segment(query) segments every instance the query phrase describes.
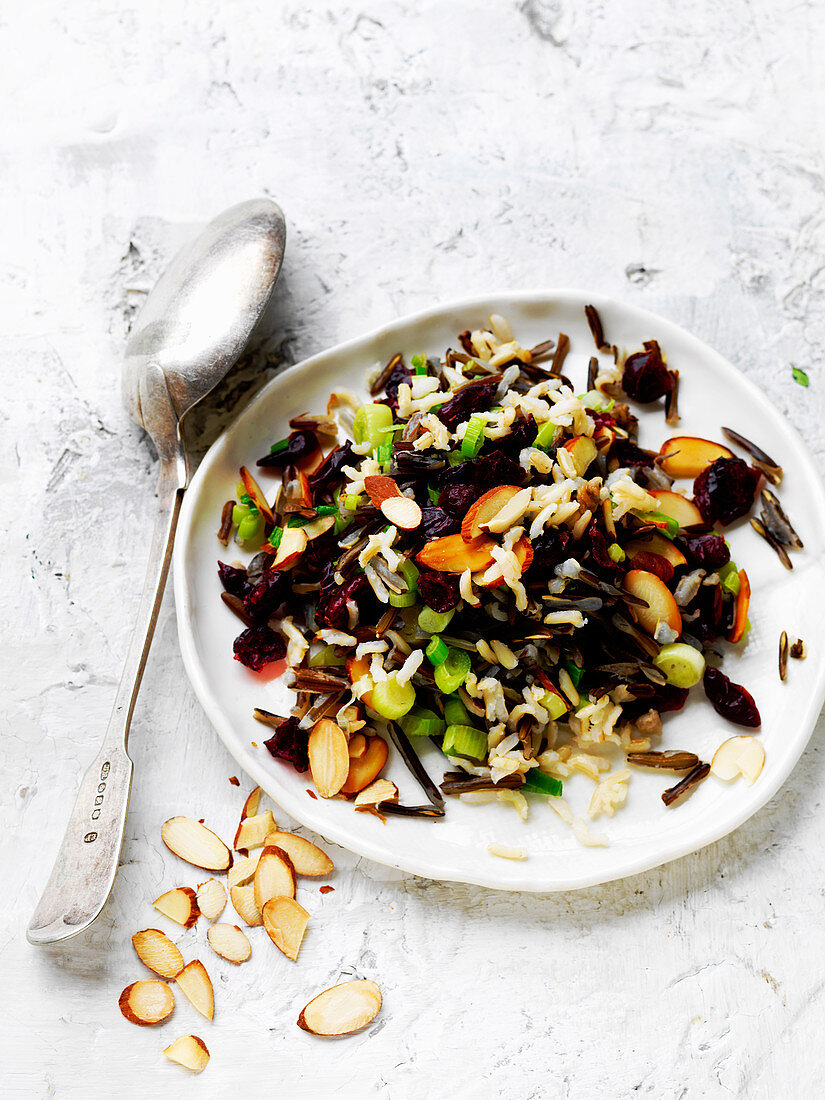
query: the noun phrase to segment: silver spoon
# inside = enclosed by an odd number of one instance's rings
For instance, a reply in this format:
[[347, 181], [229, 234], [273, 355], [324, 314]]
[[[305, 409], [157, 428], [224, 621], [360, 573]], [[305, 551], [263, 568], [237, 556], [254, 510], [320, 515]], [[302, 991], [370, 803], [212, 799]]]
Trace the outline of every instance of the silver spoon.
[[260, 198], [236, 205], [211, 222], [194, 242], [178, 254], [149, 295], [136, 320], [127, 343], [123, 366], [123, 398], [130, 415], [151, 435], [161, 462], [158, 490], [159, 508], [138, 618], [102, 748], [85, 775], [54, 868], [26, 933], [29, 942], [40, 945], [58, 942], [86, 930], [103, 909], [114, 883], [124, 831], [133, 767], [127, 748], [129, 727], [161, 603], [183, 494], [188, 484], [187, 462], [180, 422], [186, 412], [213, 389], [235, 363], [267, 305], [281, 269], [285, 243], [285, 221], [278, 205]]

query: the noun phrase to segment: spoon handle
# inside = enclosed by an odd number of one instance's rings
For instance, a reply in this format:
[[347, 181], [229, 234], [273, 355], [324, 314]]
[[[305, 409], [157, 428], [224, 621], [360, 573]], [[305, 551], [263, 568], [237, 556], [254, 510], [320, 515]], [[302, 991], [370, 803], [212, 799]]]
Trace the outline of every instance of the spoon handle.
[[[185, 457], [177, 429], [177, 421], [169, 405], [171, 435], [167, 435], [167, 446], [158, 447], [162, 461], [158, 490], [158, 510], [147, 571], [135, 628], [102, 748], [84, 776], [53, 870], [26, 932], [30, 943], [41, 945], [56, 943], [84, 931], [100, 914], [110, 894], [116, 874], [126, 820], [133, 766], [127, 751], [129, 726], [158, 616], [168, 572], [180, 508], [187, 481]], [[164, 382], [160, 396], [160, 411], [163, 415], [163, 396], [169, 403]], [[147, 402], [157, 396], [146, 393]]]

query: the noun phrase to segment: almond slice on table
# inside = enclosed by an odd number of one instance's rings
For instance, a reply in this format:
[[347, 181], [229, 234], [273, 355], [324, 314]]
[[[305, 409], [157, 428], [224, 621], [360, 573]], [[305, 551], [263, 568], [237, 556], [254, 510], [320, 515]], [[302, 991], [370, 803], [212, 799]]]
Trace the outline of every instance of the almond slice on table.
[[162, 978], [174, 979], [184, 966], [184, 959], [176, 944], [160, 929], [150, 928], [138, 932], [132, 936], [132, 942], [138, 956], [145, 965]]
[[222, 883], [215, 879], [209, 879], [197, 887], [196, 895], [197, 903], [202, 914], [209, 920], [215, 920], [223, 911], [227, 902], [226, 892]]
[[230, 886], [230, 896], [233, 906], [238, 914], [249, 927], [262, 925], [262, 916], [255, 905], [254, 896], [254, 886], [250, 885]]
[[246, 885], [252, 881], [257, 864], [261, 854], [259, 850], [255, 854], [244, 857], [233, 864], [228, 873], [227, 882], [230, 889], [235, 886], [242, 886]]
[[196, 1073], [200, 1073], [209, 1062], [210, 1055], [205, 1043], [200, 1037], [193, 1035], [187, 1035], [178, 1038], [163, 1051], [164, 1055], [170, 1060]]
[[218, 836], [199, 822], [184, 816], [177, 816], [166, 821], [161, 828], [161, 836], [168, 849], [190, 864], [207, 870], [218, 871], [225, 870], [232, 865], [232, 855], [229, 849]]
[[382, 1007], [382, 997], [380, 989], [374, 981], [366, 979], [342, 983], [324, 991], [307, 1004], [301, 1012], [296, 1024], [304, 1030], [322, 1036], [337, 1036], [350, 1034], [363, 1028], [373, 1021]]
[[362, 812], [375, 812], [379, 803], [386, 802], [398, 803], [399, 794], [398, 789], [395, 783], [387, 779], [378, 779], [358, 794], [354, 803], [355, 810]]
[[289, 855], [276, 846], [267, 846], [263, 851], [255, 872], [253, 889], [256, 908], [262, 912], [265, 904], [270, 898], [280, 897], [295, 898], [295, 875]]
[[260, 786], [256, 786], [250, 793], [247, 798], [241, 812], [240, 819], [242, 822], [245, 818], [254, 816], [258, 813], [261, 798], [263, 793]]
[[308, 739], [308, 752], [310, 773], [320, 796], [328, 799], [340, 791], [347, 779], [350, 763], [347, 740], [342, 730], [331, 719], [321, 719], [313, 728]]
[[201, 912], [199, 908], [195, 892], [189, 887], [180, 887], [166, 892], [153, 902], [154, 908], [185, 928], [191, 927], [197, 920]]
[[223, 958], [237, 965], [249, 959], [251, 955], [251, 945], [244, 932], [236, 925], [231, 925], [227, 923], [216, 923], [209, 928], [207, 934], [207, 940], [214, 951]]
[[749, 785], [753, 784], [761, 772], [765, 761], [765, 752], [762, 743], [752, 736], [740, 735], [727, 739], [716, 751], [711, 762], [711, 772], [717, 777], [726, 781], [737, 779], [741, 774]]
[[214, 993], [212, 984], [207, 972], [201, 961], [196, 959], [189, 962], [177, 976], [175, 980], [191, 1004], [207, 1019], [212, 1020], [214, 1016]]
[[234, 850], [247, 854], [249, 850], [263, 846], [267, 834], [277, 828], [271, 809], [253, 816], [242, 819], [238, 827], [233, 844]]
[[174, 996], [171, 989], [165, 982], [155, 979], [136, 981], [125, 988], [119, 997], [119, 1006], [122, 1013], [128, 1021], [141, 1026], [149, 1026], [159, 1023], [170, 1015], [174, 1007]]
[[291, 861], [294, 872], [299, 875], [309, 877], [323, 877], [329, 874], [334, 868], [334, 864], [330, 857], [320, 848], [303, 837], [288, 832], [273, 832], [267, 838], [267, 845], [274, 845], [287, 854]]
[[289, 958], [296, 961], [310, 915], [294, 898], [282, 897], [272, 897], [265, 903], [262, 913], [264, 927], [273, 943]]

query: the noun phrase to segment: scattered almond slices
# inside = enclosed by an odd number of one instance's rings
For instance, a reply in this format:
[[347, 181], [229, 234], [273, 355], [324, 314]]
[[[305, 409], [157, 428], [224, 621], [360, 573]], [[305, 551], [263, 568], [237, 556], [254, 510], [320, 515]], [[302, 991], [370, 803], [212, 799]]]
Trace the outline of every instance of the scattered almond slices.
[[208, 870], [217, 871], [225, 870], [232, 866], [233, 857], [229, 849], [218, 836], [199, 822], [184, 816], [177, 816], [166, 821], [161, 828], [161, 837], [169, 850], [192, 865]]
[[295, 898], [295, 876], [292, 863], [287, 853], [275, 846], [268, 845], [263, 851], [255, 872], [253, 889], [255, 906], [262, 913], [265, 903], [272, 898]]
[[177, 976], [175, 980], [182, 991], [190, 1002], [205, 1018], [212, 1020], [214, 1016], [214, 993], [212, 984], [207, 972], [201, 961], [196, 959], [189, 962]]
[[404, 495], [390, 497], [380, 505], [380, 510], [389, 523], [404, 530], [414, 530], [420, 526], [423, 518], [421, 509], [416, 501]]
[[207, 930], [207, 940], [214, 951], [223, 958], [237, 965], [247, 961], [251, 955], [251, 946], [249, 940], [243, 931], [236, 925], [231, 925], [227, 923], [216, 923]]
[[379, 804], [387, 802], [398, 803], [399, 793], [396, 784], [389, 779], [378, 779], [358, 794], [354, 803], [354, 809], [359, 812], [367, 812], [383, 818], [378, 808]]
[[267, 834], [277, 828], [271, 809], [252, 816], [241, 819], [234, 840], [233, 847], [244, 854], [248, 854], [249, 850], [263, 846]]
[[233, 906], [240, 917], [250, 927], [262, 925], [262, 917], [254, 903], [254, 885], [230, 886], [230, 898]]
[[184, 959], [177, 945], [160, 929], [149, 928], [138, 932], [132, 936], [132, 943], [139, 958], [149, 969], [162, 978], [174, 979], [184, 967]]
[[178, 1038], [163, 1051], [164, 1055], [170, 1060], [196, 1073], [200, 1073], [205, 1068], [209, 1061], [210, 1055], [205, 1043], [200, 1037], [193, 1035], [186, 1035]]
[[272, 942], [289, 958], [296, 961], [310, 915], [294, 898], [282, 897], [273, 897], [266, 902], [262, 911], [263, 924]]
[[187, 887], [180, 887], [166, 892], [153, 902], [154, 908], [185, 928], [191, 927], [197, 920], [201, 912], [194, 889]]
[[129, 1022], [142, 1026], [152, 1026], [167, 1018], [174, 1009], [174, 996], [170, 987], [164, 982], [157, 979], [148, 979], [135, 982], [125, 988], [121, 994], [118, 1002], [121, 1012]]
[[228, 872], [227, 881], [229, 887], [245, 885], [252, 881], [261, 852], [260, 851], [236, 861]]
[[308, 738], [308, 751], [310, 772], [319, 794], [324, 798], [330, 798], [339, 792], [347, 780], [350, 764], [347, 740], [342, 730], [332, 720], [323, 718], [315, 724]]
[[304, 1030], [320, 1036], [342, 1036], [361, 1030], [373, 1021], [382, 1007], [382, 997], [380, 989], [374, 981], [363, 979], [339, 984], [321, 993], [308, 1003], [298, 1016], [297, 1025]]
[[743, 776], [748, 784], [752, 785], [761, 773], [765, 760], [765, 752], [762, 743], [752, 736], [740, 735], [727, 739], [716, 751], [711, 762], [711, 771], [717, 778], [727, 781], [731, 781]]
[[259, 807], [263, 791], [260, 786], [256, 786], [250, 793], [245, 802], [241, 812], [240, 819], [242, 821], [246, 818], [255, 816], [259, 811]]
[[209, 920], [213, 920], [220, 916], [226, 906], [227, 900], [226, 892], [222, 883], [215, 879], [209, 879], [197, 887], [196, 898], [201, 913]]
[[268, 835], [266, 839], [267, 846], [272, 845], [277, 846], [281, 851], [285, 852], [291, 861], [294, 872], [299, 875], [309, 877], [323, 877], [331, 873], [334, 868], [334, 863], [326, 853], [313, 843], [298, 835], [286, 832], [276, 831]]

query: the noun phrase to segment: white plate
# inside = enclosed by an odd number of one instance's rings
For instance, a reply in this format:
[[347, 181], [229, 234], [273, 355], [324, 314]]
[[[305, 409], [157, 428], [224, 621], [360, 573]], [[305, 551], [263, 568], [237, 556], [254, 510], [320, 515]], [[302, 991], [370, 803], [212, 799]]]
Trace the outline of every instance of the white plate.
[[[456, 880], [509, 890], [546, 891], [584, 887], [654, 867], [719, 839], [744, 822], [774, 795], [801, 755], [825, 698], [825, 656], [821, 643], [825, 613], [825, 491], [801, 439], [751, 382], [711, 349], [675, 325], [642, 310], [574, 290], [499, 295], [447, 305], [399, 321], [309, 359], [277, 376], [209, 450], [185, 497], [175, 556], [175, 589], [180, 640], [186, 669], [200, 702], [232, 756], [289, 814], [330, 840], [371, 859], [433, 879]], [[270, 757], [262, 744], [268, 732], [251, 717], [254, 705], [285, 714], [289, 695], [282, 682], [249, 672], [233, 659], [232, 642], [240, 623], [221, 602], [215, 562], [240, 557], [237, 546], [223, 551], [215, 537], [222, 503], [233, 494], [240, 464], [252, 464], [272, 442], [288, 433], [288, 418], [308, 410], [323, 410], [330, 390], [343, 386], [364, 394], [365, 369], [397, 352], [442, 354], [462, 329], [485, 326], [491, 311], [505, 315], [524, 347], [566, 331], [573, 347], [563, 369], [582, 390], [593, 343], [582, 309], [588, 301], [598, 306], [608, 340], [635, 350], [646, 339], [657, 338], [681, 377], [679, 400], [682, 432], [721, 440], [721, 425], [728, 425], [763, 446], [786, 470], [780, 499], [806, 546], [793, 555], [794, 572], [786, 572], [771, 549], [742, 520], [728, 530], [735, 560], [748, 571], [753, 590], [750, 639], [745, 651], [726, 655], [724, 671], [750, 688], [762, 713], [766, 765], [755, 785], [725, 784], [711, 776], [679, 809], [666, 810], [659, 797], [671, 778], [634, 769], [628, 802], [613, 819], [600, 818], [590, 826], [609, 837], [609, 847], [582, 847], [541, 797], [531, 797], [530, 821], [523, 823], [509, 805], [472, 806], [449, 799], [446, 821], [389, 819], [386, 825], [342, 801], [310, 798], [310, 780]], [[708, 760], [720, 742], [741, 731], [716, 715], [698, 687], [681, 713], [667, 715], [662, 747], [692, 750]], [[777, 674], [778, 637], [783, 628], [808, 642], [808, 660], [791, 661], [786, 685]], [[669, 434], [660, 405], [640, 414], [640, 445], [657, 449]], [[395, 754], [387, 771], [399, 786], [402, 802], [417, 804], [425, 799]], [[593, 783], [580, 775], [565, 784], [565, 794], [578, 814], [586, 810]], [[514, 863], [488, 854], [491, 841], [528, 850], [528, 860]], [[431, 746], [422, 758], [431, 775], [440, 781], [445, 759]]]

